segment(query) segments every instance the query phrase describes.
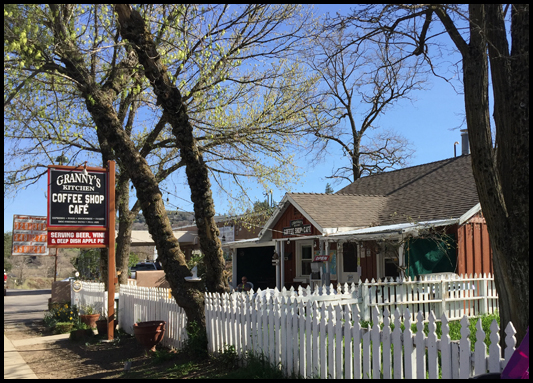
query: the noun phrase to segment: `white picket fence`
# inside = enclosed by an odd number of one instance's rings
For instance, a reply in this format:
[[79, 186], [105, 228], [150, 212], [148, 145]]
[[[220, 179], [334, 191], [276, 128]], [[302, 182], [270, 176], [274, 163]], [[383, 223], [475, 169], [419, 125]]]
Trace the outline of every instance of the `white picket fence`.
[[398, 309], [401, 314], [408, 308], [411, 314], [411, 320], [415, 321], [415, 314], [420, 311], [424, 314], [424, 322], [428, 321], [430, 311], [434, 312], [438, 319], [445, 313], [449, 320], [461, 319], [464, 315], [471, 317], [495, 313], [498, 309], [498, 298], [493, 276], [489, 275], [478, 276], [474, 274], [469, 276], [447, 276], [443, 279], [437, 279], [433, 277], [422, 276], [413, 280], [409, 278], [405, 280], [397, 279], [386, 279], [382, 281], [359, 282], [357, 296], [360, 300], [361, 317], [365, 320], [370, 320], [370, 307], [377, 307], [381, 313], [387, 307], [390, 313]]
[[187, 338], [186, 328], [187, 320], [184, 310], [178, 306], [174, 299], [170, 294], [170, 290], [165, 288], [154, 288], [140, 287], [129, 285], [121, 285], [119, 295], [119, 308], [118, 313], [119, 323], [119, 327], [129, 334], [133, 334], [133, 326], [135, 322], [161, 320], [166, 321], [166, 328], [163, 340], [161, 344], [166, 347], [170, 347], [179, 349], [182, 348]]
[[[467, 316], [461, 319], [461, 341], [450, 341], [448, 319], [442, 314], [442, 337], [438, 339], [436, 333], [436, 319], [433, 313], [429, 314], [428, 337], [424, 333], [424, 316], [420, 311], [417, 315], [417, 334], [411, 332], [411, 313], [405, 308], [405, 331], [400, 330], [402, 314], [396, 309], [394, 315], [394, 331], [390, 326], [390, 313], [386, 307], [381, 318], [376, 306], [372, 307], [373, 327], [369, 330], [361, 327], [358, 305], [334, 305], [309, 299], [306, 304], [300, 299], [280, 294], [216, 294], [206, 293], [206, 319], [210, 352], [217, 353], [227, 345], [232, 345], [240, 356], [245, 352], [263, 353], [274, 365], [280, 363], [286, 374], [299, 374], [303, 377], [342, 378], [439, 378], [465, 378], [487, 372], [501, 372], [515, 348], [514, 329], [510, 323], [507, 327], [505, 358], [500, 358], [498, 326], [495, 320], [491, 326], [491, 344], [488, 351], [484, 342], [485, 334], [481, 327], [481, 320], [477, 324], [475, 352], [471, 353]], [[439, 352], [441, 361], [439, 366], [438, 361]], [[383, 322], [383, 330], [378, 324]]]
[[[217, 353], [227, 345], [233, 345], [240, 356], [245, 350], [264, 354], [274, 363], [280, 363], [286, 373], [298, 373], [305, 377], [357, 378], [366, 377], [383, 378], [437, 377], [441, 374], [443, 378], [463, 378], [486, 372], [500, 372], [515, 349], [514, 328], [507, 325], [505, 358], [500, 358], [498, 326], [494, 321], [491, 328], [489, 353], [482, 340], [486, 337], [478, 323], [475, 352], [471, 354], [467, 316], [493, 311], [497, 306], [497, 296], [492, 292], [491, 277], [478, 278], [474, 277], [453, 281], [396, 281], [370, 282], [333, 287], [303, 288], [278, 291], [277, 289], [245, 293], [219, 294], [206, 293], [206, 319], [210, 353]], [[163, 320], [167, 322], [163, 345], [180, 349], [187, 338], [185, 313], [175, 302], [167, 289], [121, 285], [119, 297], [119, 327], [133, 335], [133, 324], [140, 321]], [[82, 290], [76, 293], [72, 290], [72, 304], [92, 305], [105, 314], [107, 298], [102, 284], [82, 282]], [[461, 314], [461, 341], [451, 341], [448, 334], [449, 315], [456, 319]], [[361, 328], [360, 320], [368, 320], [366, 315], [369, 311], [373, 317], [373, 329]], [[435, 328], [438, 320], [442, 321], [442, 337], [437, 339]], [[443, 307], [444, 311], [438, 318], [429, 310]], [[415, 316], [418, 332], [413, 334], [410, 328]], [[426, 337], [422, 331], [424, 322], [428, 322], [429, 333]], [[400, 330], [401, 320], [405, 320], [405, 331]], [[420, 307], [425, 308], [417, 313], [410, 311]], [[442, 362], [437, 366], [438, 353]], [[383, 323], [383, 330], [378, 325], [379, 321]]]
[[71, 305], [76, 305], [78, 309], [87, 306], [93, 307], [95, 313], [98, 313], [104, 316], [107, 316], [107, 293], [103, 283], [91, 282], [82, 282], [82, 288], [80, 291], [76, 292], [73, 287], [74, 281], [71, 281]]

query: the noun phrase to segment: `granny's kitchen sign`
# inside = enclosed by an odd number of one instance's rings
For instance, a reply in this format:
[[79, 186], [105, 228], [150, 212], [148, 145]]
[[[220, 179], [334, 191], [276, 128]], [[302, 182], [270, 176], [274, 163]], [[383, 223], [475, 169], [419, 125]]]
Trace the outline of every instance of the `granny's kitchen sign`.
[[69, 169], [59, 168], [50, 168], [48, 176], [48, 220], [47, 224], [48, 228], [59, 227], [106, 227], [108, 216], [108, 200], [107, 171], [101, 171], [87, 170], [76, 168]]

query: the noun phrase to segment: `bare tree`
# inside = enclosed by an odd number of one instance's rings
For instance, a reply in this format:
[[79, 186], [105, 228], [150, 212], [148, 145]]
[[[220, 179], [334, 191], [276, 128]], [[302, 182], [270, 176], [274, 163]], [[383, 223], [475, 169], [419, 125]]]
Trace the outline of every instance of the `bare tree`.
[[[348, 17], [340, 19], [331, 27], [338, 28], [347, 23], [361, 29], [361, 38], [353, 40], [350, 44], [356, 46], [365, 38], [374, 39], [380, 36], [389, 39], [403, 59], [411, 57], [424, 57], [436, 74], [439, 68], [430, 61], [438, 53], [437, 47], [431, 43], [440, 35], [447, 34], [462, 58], [462, 67], [461, 71], [464, 88], [466, 119], [472, 156], [472, 168], [483, 213], [486, 219], [491, 242], [496, 285], [499, 297], [501, 333], [510, 320], [515, 327], [518, 341], [523, 338], [529, 323], [529, 83], [529, 4], [502, 5], [498, 4], [471, 4], [467, 6], [445, 5], [380, 5], [356, 9]], [[489, 101], [489, 82], [492, 82], [492, 92], [494, 105], [495, 142], [492, 137]], [[502, 344], [505, 337], [501, 336]]]
[[310, 123], [312, 132], [317, 138], [315, 143], [326, 148], [331, 144], [335, 144], [335, 149], [328, 150], [338, 156], [338, 146], [349, 164], [337, 167], [329, 178], [343, 179], [352, 182], [365, 175], [375, 174], [386, 170], [405, 166], [414, 152], [408, 140], [391, 130], [373, 130], [378, 129], [377, 119], [401, 99], [409, 98], [412, 91], [422, 89], [425, 78], [418, 70], [418, 63], [397, 62], [391, 55], [387, 41], [364, 41], [347, 49], [342, 48], [358, 37], [352, 31], [341, 27], [316, 38], [316, 49], [307, 55], [309, 65], [321, 78], [321, 87], [318, 91], [321, 96], [321, 102], [315, 105], [315, 119]]

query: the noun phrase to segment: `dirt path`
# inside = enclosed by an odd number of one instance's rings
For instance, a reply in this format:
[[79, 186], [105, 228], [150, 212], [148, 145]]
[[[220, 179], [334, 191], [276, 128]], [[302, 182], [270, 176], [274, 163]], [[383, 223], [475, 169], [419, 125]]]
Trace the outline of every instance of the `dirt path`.
[[[138, 344], [134, 338], [129, 336], [120, 336], [117, 341], [112, 343], [92, 342], [72, 342], [67, 339], [51, 343], [42, 343], [25, 345], [16, 347], [19, 353], [38, 378], [43, 379], [99, 378], [104, 379], [122, 378], [124, 373], [124, 364], [127, 360], [132, 362], [131, 372], [138, 369], [142, 370], [143, 365], [150, 363], [150, 358], [146, 357], [144, 351]], [[33, 322], [4, 328], [4, 333], [11, 342], [24, 339], [41, 339], [51, 334], [47, 332], [42, 322]]]

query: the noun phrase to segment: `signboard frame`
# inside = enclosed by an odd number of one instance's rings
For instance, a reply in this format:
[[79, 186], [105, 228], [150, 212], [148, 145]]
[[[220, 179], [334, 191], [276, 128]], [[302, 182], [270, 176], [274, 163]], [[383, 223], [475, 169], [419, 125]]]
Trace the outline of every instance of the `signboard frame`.
[[[47, 229], [46, 227], [47, 217], [43, 216], [37, 216], [16, 214], [13, 216], [12, 247], [11, 252], [12, 256], [31, 256], [35, 255], [44, 256], [49, 256], [50, 254], [47, 244]], [[44, 248], [44, 252], [38, 251], [40, 252], [15, 252], [16, 249], [20, 249], [20, 247], [29, 247], [33, 248], [37, 246], [40, 248]], [[30, 221], [31, 222], [23, 222], [29, 224], [26, 228], [22, 228], [18, 220]], [[19, 233], [19, 231], [24, 231], [24, 233]], [[44, 238], [40, 237], [44, 235]]]
[[[109, 160], [107, 163], [107, 168], [91, 167], [84, 165], [76, 166], [48, 165], [48, 217], [51, 215], [50, 208], [51, 208], [50, 199], [52, 198], [50, 176], [51, 178], [51, 169], [83, 172], [84, 168], [88, 172], [105, 172], [106, 184], [106, 203], [105, 211], [106, 217], [104, 226], [89, 226], [79, 225], [59, 226], [55, 225], [49, 226], [50, 218], [47, 219], [47, 227], [49, 237], [52, 232], [72, 232], [76, 233], [85, 232], [105, 232], [107, 239], [106, 243], [97, 245], [91, 244], [57, 244], [48, 247], [63, 248], [107, 248], [108, 252], [108, 306], [107, 329], [107, 340], [110, 341], [114, 339], [115, 315], [114, 307], [115, 285], [119, 281], [116, 274], [115, 253], [115, 220], [116, 216], [115, 203], [115, 161]], [[76, 191], [81, 192], [84, 190], [77, 190]], [[84, 180], [88, 180], [87, 176]]]
[[[111, 218], [110, 205], [112, 202], [114, 211], [114, 184], [111, 185], [110, 171], [106, 168], [98, 167], [78, 166], [48, 165], [48, 178], [47, 209], [48, 213], [47, 217], [48, 245], [49, 248], [107, 248], [111, 237], [108, 232], [108, 228]], [[92, 225], [60, 224], [51, 224], [52, 217], [51, 210], [53, 209], [52, 200], [53, 194], [52, 189], [51, 172], [54, 170], [65, 171], [65, 173], [72, 172], [82, 173], [85, 168], [90, 176], [93, 173], [104, 174], [105, 183], [103, 195], [104, 195], [104, 225], [100, 225], [96, 224]], [[84, 239], [88, 237], [93, 237], [92, 232], [100, 232], [105, 236], [103, 243], [79, 243], [77, 239]], [[73, 239], [62, 243], [52, 243], [53, 236], [58, 237]], [[83, 191], [78, 191], [78, 195], [84, 200], [83, 196], [88, 195]], [[99, 240], [92, 242], [102, 242]]]

